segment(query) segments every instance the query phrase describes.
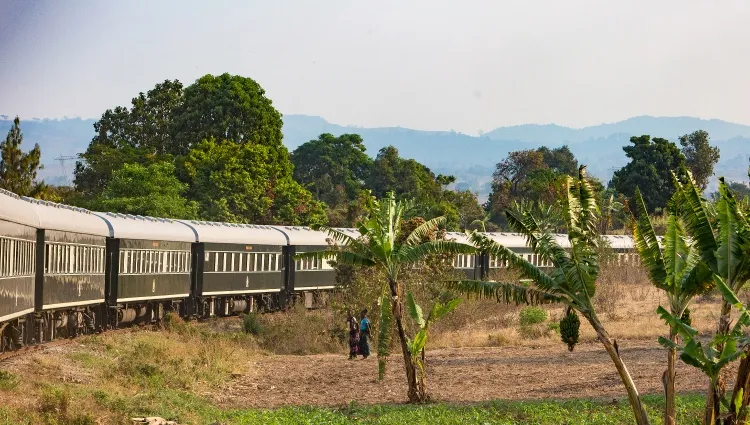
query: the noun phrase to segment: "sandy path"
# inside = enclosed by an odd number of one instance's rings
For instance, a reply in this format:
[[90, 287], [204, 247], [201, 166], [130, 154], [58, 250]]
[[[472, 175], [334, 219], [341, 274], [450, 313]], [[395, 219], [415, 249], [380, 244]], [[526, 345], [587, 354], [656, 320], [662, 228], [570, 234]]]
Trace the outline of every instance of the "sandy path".
[[[623, 397], [625, 392], [611, 361], [599, 344], [582, 344], [571, 354], [563, 344], [558, 346], [539, 348], [470, 348], [433, 350], [427, 353], [429, 373], [428, 388], [434, 400], [464, 402], [497, 399], [560, 399], [578, 397], [603, 398]], [[273, 407], [293, 405], [314, 405], [339, 406], [353, 402], [368, 403], [404, 402], [406, 393], [402, 364], [396, 355], [392, 356], [385, 380], [377, 383], [377, 361], [374, 357], [364, 360], [348, 361], [345, 355], [329, 355], [259, 357], [248, 365], [247, 372], [239, 375], [218, 392], [208, 395], [219, 405], [232, 408], [249, 407]], [[661, 393], [661, 378], [666, 359], [665, 350], [653, 343], [630, 341], [620, 343], [620, 353], [628, 366], [641, 393]], [[704, 390], [706, 385], [703, 375], [694, 368], [678, 363], [678, 392]]]

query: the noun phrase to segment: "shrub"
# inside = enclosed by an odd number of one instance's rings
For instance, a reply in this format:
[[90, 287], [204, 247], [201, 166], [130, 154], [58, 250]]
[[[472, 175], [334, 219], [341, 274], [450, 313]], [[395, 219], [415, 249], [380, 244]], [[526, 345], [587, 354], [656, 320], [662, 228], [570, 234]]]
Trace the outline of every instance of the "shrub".
[[14, 388], [18, 385], [18, 381], [17, 377], [13, 374], [4, 370], [0, 370], [0, 389], [7, 390]]
[[538, 324], [545, 322], [548, 318], [547, 312], [543, 309], [539, 307], [533, 306], [528, 306], [521, 309], [519, 316], [519, 323], [521, 327], [525, 327]]
[[257, 313], [251, 311], [248, 315], [243, 315], [242, 320], [242, 329], [246, 334], [250, 334], [256, 336], [261, 333], [262, 329], [260, 322], [258, 318]]

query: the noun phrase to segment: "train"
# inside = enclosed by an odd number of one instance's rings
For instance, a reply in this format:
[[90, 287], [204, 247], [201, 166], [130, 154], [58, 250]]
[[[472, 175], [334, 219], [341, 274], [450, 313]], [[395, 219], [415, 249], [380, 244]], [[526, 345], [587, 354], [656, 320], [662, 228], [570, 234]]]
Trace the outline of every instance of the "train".
[[[308, 309], [316, 306], [336, 285], [336, 271], [329, 262], [313, 258], [297, 258], [296, 254], [327, 249], [331, 242], [326, 233], [301, 226], [275, 226], [168, 219], [89, 210], [25, 197], [0, 189], [0, 353], [29, 345], [136, 324], [159, 322], [171, 311], [185, 318], [204, 318], [283, 309], [292, 303], [303, 302]], [[479, 253], [455, 255], [453, 266], [457, 273], [470, 279], [484, 279], [495, 269], [507, 267], [502, 261]], [[520, 235], [496, 231], [487, 235], [541, 267], [550, 266], [530, 250]], [[634, 261], [632, 237], [608, 236], [621, 262]], [[447, 238], [469, 243], [466, 234], [448, 232]], [[563, 245], [567, 242], [565, 235], [557, 235]], [[356, 236], [356, 229], [340, 229]]]

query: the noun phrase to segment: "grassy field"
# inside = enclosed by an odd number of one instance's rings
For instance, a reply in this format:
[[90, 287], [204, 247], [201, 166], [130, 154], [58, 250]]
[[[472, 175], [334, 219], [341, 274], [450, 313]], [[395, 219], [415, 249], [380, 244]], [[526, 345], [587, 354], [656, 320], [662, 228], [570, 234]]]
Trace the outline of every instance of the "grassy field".
[[[95, 395], [103, 405], [124, 411], [122, 420], [101, 419], [90, 415], [72, 413], [73, 406], [61, 405], [59, 396], [50, 395], [41, 408], [50, 410], [45, 414], [31, 414], [6, 407], [0, 407], [0, 424], [38, 424], [83, 425], [103, 423], [126, 423], [127, 412], [133, 409], [142, 412], [153, 409], [163, 415], [173, 409], [192, 412], [187, 419], [175, 411], [169, 417], [193, 424], [279, 424], [327, 424], [383, 424], [408, 423], [412, 425], [425, 424], [437, 425], [444, 424], [480, 425], [489, 424], [533, 424], [546, 425], [575, 424], [604, 425], [633, 423], [630, 407], [623, 401], [616, 403], [605, 403], [587, 400], [512, 402], [501, 401], [467, 405], [433, 404], [418, 406], [400, 405], [362, 406], [352, 405], [339, 409], [332, 409], [309, 407], [295, 407], [266, 410], [255, 409], [226, 411], [214, 407], [187, 393], [168, 391], [161, 396], [150, 400], [133, 400], [115, 399], [102, 395]], [[686, 395], [678, 398], [678, 423], [693, 423], [700, 413], [705, 400], [702, 395]], [[663, 401], [658, 397], [645, 396], [645, 402], [650, 409], [653, 425], [662, 423], [659, 414]]]

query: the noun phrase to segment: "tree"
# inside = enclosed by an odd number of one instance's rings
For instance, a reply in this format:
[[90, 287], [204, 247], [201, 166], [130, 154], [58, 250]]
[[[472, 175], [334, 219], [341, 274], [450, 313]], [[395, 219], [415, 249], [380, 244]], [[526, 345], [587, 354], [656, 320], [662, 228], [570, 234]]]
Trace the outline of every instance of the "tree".
[[[463, 230], [468, 229], [475, 221], [484, 219], [485, 213], [478, 201], [477, 194], [468, 190], [460, 191], [458, 190], [454, 191], [446, 190], [443, 194], [444, 202], [454, 208], [457, 219], [457, 223], [458, 230]], [[450, 222], [446, 225], [450, 227]]]
[[192, 148], [182, 160], [178, 172], [180, 179], [188, 184], [187, 197], [198, 202], [199, 216], [207, 220], [260, 224], [283, 224], [293, 225], [325, 223], [325, 214], [321, 204], [313, 199], [311, 194], [292, 179], [292, 164], [287, 160], [278, 160], [279, 151], [267, 145], [250, 143], [238, 144], [227, 140], [219, 141], [207, 140]]
[[[708, 266], [701, 261], [700, 252], [690, 244], [681, 223], [676, 200], [671, 201], [668, 207], [667, 230], [660, 245], [640, 191], [636, 189], [635, 197], [638, 219], [634, 218], [633, 235], [636, 249], [653, 285], [666, 293], [670, 315], [681, 318], [694, 297], [713, 288], [713, 274]], [[664, 387], [666, 404], [664, 414], [664, 424], [675, 424], [676, 413], [675, 394], [675, 387], [678, 335], [678, 326], [669, 326], [669, 347], [667, 361], [667, 369], [664, 373], [662, 380]]]
[[120, 169], [115, 172], [102, 193], [89, 207], [93, 209], [138, 215], [180, 219], [198, 219], [197, 204], [193, 201], [189, 201], [182, 196], [187, 191], [187, 186], [179, 181], [175, 175], [175, 165], [167, 162], [160, 162], [145, 166], [138, 164], [126, 164]]
[[[384, 372], [391, 326], [395, 323], [403, 356], [408, 388], [408, 398], [410, 402], [424, 402], [428, 397], [425, 382], [425, 373], [420, 354], [427, 340], [427, 328], [430, 322], [455, 308], [457, 301], [453, 299], [445, 304], [436, 302], [426, 320], [410, 294], [405, 295], [401, 275], [408, 267], [436, 254], [474, 253], [473, 247], [452, 241], [440, 240], [427, 240], [426, 236], [437, 229], [445, 220], [441, 216], [424, 222], [411, 231], [402, 233], [404, 217], [414, 207], [410, 201], [397, 201], [392, 191], [386, 198], [379, 201], [370, 200], [368, 217], [360, 222], [358, 226], [360, 237], [356, 238], [331, 227], [322, 227], [340, 247], [334, 247], [326, 251], [300, 254], [299, 257], [317, 257], [324, 260], [333, 258], [338, 263], [376, 268], [382, 271], [386, 278], [381, 290], [381, 314], [379, 324], [378, 352], [380, 375]], [[407, 336], [403, 312], [405, 298], [411, 315], [420, 330], [412, 337]]]
[[33, 149], [27, 153], [23, 152], [21, 146], [23, 139], [23, 135], [20, 129], [20, 119], [16, 116], [12, 126], [7, 135], [5, 140], [0, 144], [0, 188], [8, 190], [21, 196], [32, 196], [42, 187], [43, 183], [36, 183], [37, 171], [42, 168], [40, 164], [41, 151], [37, 143]]
[[699, 130], [692, 133], [680, 136], [679, 140], [682, 147], [681, 151], [686, 159], [686, 164], [688, 168], [692, 173], [695, 182], [701, 190], [705, 190], [708, 184], [708, 180], [713, 174], [713, 170], [720, 157], [720, 152], [718, 147], [711, 146], [709, 134], [703, 130]]
[[184, 101], [176, 108], [172, 130], [175, 143], [185, 152], [193, 145], [212, 138], [218, 140], [230, 140], [238, 144], [251, 144], [264, 145], [273, 149], [272, 153], [284, 156], [288, 154], [280, 152], [282, 148], [282, 123], [281, 114], [273, 107], [272, 102], [265, 94], [265, 90], [256, 82], [250, 78], [225, 73], [219, 76], [205, 75], [184, 90]]
[[326, 133], [300, 146], [291, 153], [291, 160], [294, 166], [294, 179], [312, 192], [316, 199], [324, 202], [330, 207], [334, 208], [357, 199], [359, 193], [364, 187], [364, 182], [367, 178], [373, 161], [365, 153], [366, 148], [361, 137], [355, 134], [344, 134], [338, 137]]
[[675, 144], [663, 138], [656, 138], [652, 139], [647, 135], [636, 137], [631, 137], [630, 142], [634, 145], [622, 147], [630, 161], [626, 166], [615, 172], [608, 186], [629, 198], [630, 202], [634, 202], [634, 197], [637, 186], [642, 193], [649, 212], [664, 208], [674, 192], [675, 188], [672, 177], [672, 170], [682, 170], [685, 165], [685, 159]]
[[552, 170], [556, 173], [574, 176], [577, 174], [578, 166], [578, 161], [567, 145], [551, 150], [544, 146], [539, 148], [538, 151], [542, 153], [544, 163]]
[[471, 239], [478, 249], [502, 260], [521, 273], [522, 277], [530, 280], [530, 284], [509, 282], [467, 281], [453, 282], [450, 287], [465, 293], [491, 297], [503, 302], [535, 304], [553, 302], [563, 303], [579, 313], [589, 322], [614, 364], [627, 391], [637, 424], [649, 424], [648, 416], [631, 376], [616, 347], [596, 313], [593, 302], [599, 270], [598, 259], [598, 211], [594, 191], [585, 177], [585, 167], [580, 167], [578, 179], [569, 176], [566, 180], [566, 196], [561, 203], [570, 249], [566, 250], [557, 241], [551, 232], [541, 230], [532, 214], [527, 211], [519, 215], [506, 211], [507, 220], [513, 230], [522, 234], [531, 248], [541, 259], [554, 265], [550, 271], [544, 271], [514, 252], [482, 234], [473, 233]]
[[106, 110], [94, 125], [96, 134], [76, 165], [74, 182], [76, 187], [85, 197], [94, 198], [100, 194], [115, 171], [127, 163], [147, 166], [156, 162], [167, 160], [172, 156], [186, 153], [183, 149], [176, 144], [172, 132], [172, 127], [176, 109], [183, 101], [183, 85], [177, 80], [166, 80], [145, 93], [141, 93], [131, 100], [131, 108], [120, 106]]

